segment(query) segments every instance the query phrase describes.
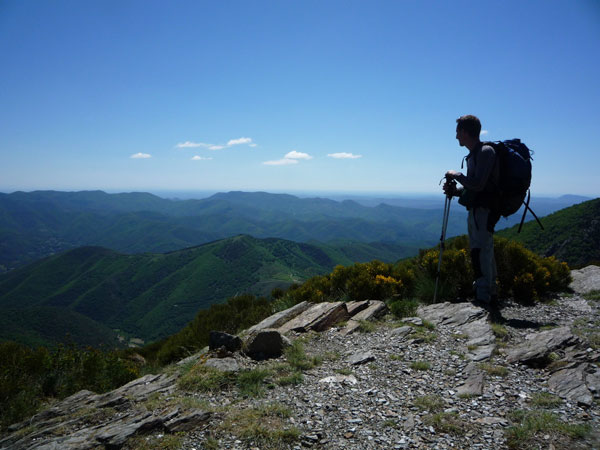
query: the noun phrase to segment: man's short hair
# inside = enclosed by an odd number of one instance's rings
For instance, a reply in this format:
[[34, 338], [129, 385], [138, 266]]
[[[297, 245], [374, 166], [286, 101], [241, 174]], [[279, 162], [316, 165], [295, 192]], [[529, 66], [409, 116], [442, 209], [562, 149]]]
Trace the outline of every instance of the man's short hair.
[[465, 115], [460, 117], [456, 120], [457, 124], [457, 130], [463, 130], [471, 136], [475, 138], [479, 138], [481, 130], [481, 122], [476, 116], [472, 115]]

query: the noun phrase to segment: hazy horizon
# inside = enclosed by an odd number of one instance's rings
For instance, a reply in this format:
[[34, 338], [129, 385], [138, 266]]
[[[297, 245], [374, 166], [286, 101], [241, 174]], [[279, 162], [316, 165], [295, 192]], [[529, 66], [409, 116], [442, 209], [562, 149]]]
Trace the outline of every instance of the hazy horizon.
[[[438, 200], [443, 197], [442, 191], [438, 193], [408, 192], [360, 191], [327, 191], [301, 190], [297, 191], [289, 190], [242, 190], [238, 189], [220, 190], [123, 190], [101, 189], [78, 189], [68, 190], [54, 189], [10, 190], [0, 189], [0, 193], [5, 194], [11, 194], [17, 192], [24, 192], [29, 193], [39, 191], [72, 192], [89, 192], [100, 191], [110, 194], [139, 193], [149, 193], [165, 199], [176, 199], [180, 200], [201, 199], [220, 193], [238, 192], [255, 193], [263, 192], [270, 194], [285, 194], [295, 196], [301, 198], [312, 198], [316, 197], [327, 198], [339, 201], [345, 199], [361, 199], [368, 200], [383, 199], [424, 200]], [[567, 193], [566, 194], [548, 195], [538, 195], [532, 194], [532, 198], [543, 199], [559, 199], [565, 197], [571, 197], [591, 199], [599, 197], [597, 196], [583, 195]]]

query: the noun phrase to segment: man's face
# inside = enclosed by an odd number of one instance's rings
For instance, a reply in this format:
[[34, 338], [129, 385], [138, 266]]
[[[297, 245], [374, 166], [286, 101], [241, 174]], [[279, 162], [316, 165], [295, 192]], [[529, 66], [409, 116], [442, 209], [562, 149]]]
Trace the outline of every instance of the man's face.
[[465, 143], [466, 133], [464, 129], [459, 129], [457, 126], [456, 133], [456, 139], [457, 139], [460, 146], [465, 146]]

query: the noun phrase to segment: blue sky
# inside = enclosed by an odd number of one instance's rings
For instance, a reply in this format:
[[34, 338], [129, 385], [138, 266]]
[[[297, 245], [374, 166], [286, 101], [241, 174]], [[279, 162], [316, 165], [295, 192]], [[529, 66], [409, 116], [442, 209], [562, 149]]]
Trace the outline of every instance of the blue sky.
[[540, 195], [580, 194], [598, 197], [600, 192], [600, 4], [597, 0], [565, 1], [219, 1], [63, 1], [1, 0], [0, 9], [0, 191], [39, 189], [128, 191], [137, 190], [264, 190], [274, 192], [319, 191], [407, 193], [438, 193], [440, 179], [447, 169], [459, 169], [464, 150], [455, 141], [455, 118], [466, 113], [480, 116], [488, 140], [520, 137], [535, 151], [533, 193]]

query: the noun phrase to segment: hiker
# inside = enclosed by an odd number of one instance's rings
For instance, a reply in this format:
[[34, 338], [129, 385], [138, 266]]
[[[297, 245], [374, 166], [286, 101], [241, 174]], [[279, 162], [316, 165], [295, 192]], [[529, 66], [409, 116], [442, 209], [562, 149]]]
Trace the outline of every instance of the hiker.
[[[493, 239], [494, 228], [500, 217], [497, 206], [498, 194], [499, 167], [496, 163], [496, 154], [494, 148], [481, 142], [480, 138], [481, 124], [479, 119], [472, 115], [466, 115], [457, 119], [456, 138], [460, 146], [468, 149], [470, 153], [466, 156], [467, 166], [467, 172], [466, 176], [459, 172], [451, 170], [446, 173], [443, 189], [446, 196], [459, 196], [459, 203], [468, 209], [468, 232], [472, 264], [475, 276], [474, 288], [475, 294], [475, 303], [486, 308], [497, 306], [496, 264], [494, 256]], [[456, 182], [460, 183], [463, 187], [457, 187]]]

